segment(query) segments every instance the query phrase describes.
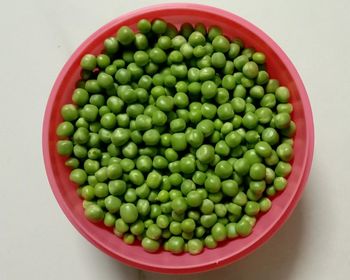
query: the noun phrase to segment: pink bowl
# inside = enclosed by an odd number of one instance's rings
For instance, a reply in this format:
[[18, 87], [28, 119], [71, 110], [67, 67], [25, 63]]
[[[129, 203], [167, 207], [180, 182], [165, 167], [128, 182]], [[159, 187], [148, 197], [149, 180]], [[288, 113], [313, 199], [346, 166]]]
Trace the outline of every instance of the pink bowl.
[[[42, 140], [44, 158], [47, 175], [54, 194], [65, 215], [81, 234], [97, 247], [114, 258], [128, 265], [141, 269], [165, 273], [194, 273], [218, 268], [233, 262], [245, 256], [266, 242], [283, 224], [296, 206], [303, 192], [309, 173], [313, 156], [314, 136], [314, 129], [311, 109], [306, 91], [296, 70], [286, 55], [271, 38], [262, 31], [247, 21], [229, 12], [212, 7], [194, 4], [165, 4], [145, 8], [126, 14], [114, 20], [102, 27], [87, 39], [72, 55], [61, 71], [55, 83], [48, 101], [44, 118]], [[193, 24], [201, 22], [207, 26], [216, 25], [220, 26], [229, 38], [238, 37], [242, 39], [246, 46], [254, 48], [263, 52], [267, 55], [267, 69], [271, 77], [279, 79], [282, 85], [289, 87], [292, 96], [291, 101], [294, 107], [293, 118], [297, 126], [297, 132], [295, 138], [295, 154], [292, 171], [287, 189], [273, 200], [272, 209], [266, 214], [260, 217], [251, 235], [245, 238], [241, 238], [230, 241], [213, 250], [206, 249], [203, 253], [197, 256], [186, 254], [176, 256], [164, 251], [154, 254], [147, 253], [139, 246], [130, 246], [125, 244], [109, 230], [91, 223], [84, 217], [81, 200], [77, 195], [75, 185], [69, 181], [69, 171], [64, 164], [65, 159], [56, 153], [55, 145], [57, 140], [55, 133], [57, 124], [61, 121], [60, 110], [62, 105], [71, 102], [71, 97], [80, 73], [79, 64], [83, 55], [87, 53], [97, 54], [102, 51], [104, 39], [115, 34], [116, 30], [124, 24], [135, 28], [137, 21], [143, 18], [151, 19], [162, 18], [178, 26], [182, 23], [189, 22]]]

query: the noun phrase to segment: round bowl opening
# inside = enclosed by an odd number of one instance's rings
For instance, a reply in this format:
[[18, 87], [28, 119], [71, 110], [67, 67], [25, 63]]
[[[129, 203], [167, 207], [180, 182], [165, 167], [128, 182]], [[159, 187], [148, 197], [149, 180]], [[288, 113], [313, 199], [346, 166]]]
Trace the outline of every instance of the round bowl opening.
[[[292, 63], [280, 48], [262, 31], [243, 19], [226, 11], [208, 6], [193, 4], [164, 4], [141, 9], [124, 15], [112, 21], [98, 30], [81, 45], [70, 58], [60, 73], [55, 83], [48, 101], [44, 118], [43, 129], [43, 149], [46, 171], [53, 191], [58, 202], [65, 214], [78, 231], [97, 247], [111, 256], [129, 265], [142, 269], [165, 273], [191, 273], [205, 271], [223, 266], [239, 259], [251, 252], [262, 244], [277, 231], [286, 220], [300, 198], [310, 170], [313, 155], [314, 133], [311, 107], [303, 84]], [[208, 27], [214, 25], [220, 26], [223, 30], [224, 34], [230, 38], [241, 38], [246, 46], [254, 48], [265, 53], [267, 57], [267, 69], [271, 78], [275, 78], [290, 89], [291, 95], [291, 102], [294, 108], [293, 119], [297, 126], [297, 132], [295, 136], [295, 156], [293, 162], [293, 170], [288, 180], [288, 187], [280, 195], [273, 199], [273, 206], [271, 210], [259, 218], [253, 232], [250, 236], [229, 241], [215, 249], [211, 250], [206, 249], [202, 254], [195, 256], [184, 254], [177, 256], [164, 251], [154, 254], [147, 253], [139, 246], [130, 246], [114, 235], [110, 229], [90, 223], [84, 216], [80, 198], [76, 195], [76, 186], [69, 179], [69, 169], [64, 166], [65, 159], [56, 153], [56, 144], [57, 138], [55, 132], [57, 124], [61, 121], [60, 112], [61, 106], [71, 101], [71, 96], [80, 75], [79, 63], [83, 55], [87, 53], [99, 54], [102, 50], [104, 39], [115, 34], [118, 28], [125, 25], [135, 28], [137, 21], [143, 18], [152, 19], [161, 18], [177, 26], [185, 22], [194, 24], [199, 22], [203, 23]]]

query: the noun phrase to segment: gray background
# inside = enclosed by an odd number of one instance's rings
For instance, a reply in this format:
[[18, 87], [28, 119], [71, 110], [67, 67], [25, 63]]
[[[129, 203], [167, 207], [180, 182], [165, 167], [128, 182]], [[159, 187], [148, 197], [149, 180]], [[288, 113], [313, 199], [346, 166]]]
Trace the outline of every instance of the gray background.
[[316, 138], [315, 155], [312, 170], [305, 194], [292, 216], [281, 230], [266, 244], [248, 257], [223, 269], [193, 276], [167, 276], [135, 270], [121, 264], [100, 252], [79, 235], [62, 213], [52, 194], [45, 174], [41, 150], [41, 128], [44, 110], [53, 83], [60, 69], [72, 53], [84, 39], [102, 25], [128, 11], [154, 3], [163, 3], [168, 1], [105, 1], [87, 0], [81, 1], [53, 0], [8, 1], [0, 0], [1, 67], [0, 84], [0, 173], [1, 177], [0, 208], [0, 280], [21, 279], [131, 279], [266, 279], [348, 279], [350, 271], [349, 172], [349, 138], [350, 64], [349, 1], [295, 1], [193, 1], [215, 5], [242, 16], [264, 30], [284, 49], [296, 66], [306, 86], [314, 113]]

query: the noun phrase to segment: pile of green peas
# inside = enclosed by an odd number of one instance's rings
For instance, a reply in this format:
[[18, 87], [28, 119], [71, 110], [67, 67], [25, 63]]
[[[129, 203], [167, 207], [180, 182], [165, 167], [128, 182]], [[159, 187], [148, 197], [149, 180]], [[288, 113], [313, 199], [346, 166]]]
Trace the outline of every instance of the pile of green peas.
[[186, 252], [198, 255], [205, 248], [214, 248], [224, 240], [248, 236], [252, 231], [258, 215], [268, 212], [272, 203], [269, 199], [285, 189], [292, 168], [290, 162], [293, 156], [293, 138], [297, 127], [290, 117], [294, 107], [289, 102], [290, 94], [288, 88], [280, 85], [278, 80], [270, 78], [265, 68], [265, 54], [245, 47], [240, 39], [228, 40], [217, 25], [208, 29], [201, 23], [194, 25], [185, 22], [178, 31], [174, 26], [160, 19], [150, 21], [143, 19], [137, 23], [138, 32], [134, 33], [129, 27], [123, 26], [117, 31], [116, 36], [105, 39], [103, 53], [97, 55], [87, 54], [81, 58], [81, 78], [72, 96], [73, 103], [64, 105], [61, 109], [63, 120], [57, 127], [57, 150], [60, 155], [68, 157], [65, 163], [71, 169], [70, 180], [79, 185], [78, 194], [82, 197], [86, 218], [93, 222], [102, 222], [129, 245], [138, 240], [147, 252], [156, 252], [161, 248], [175, 254]]

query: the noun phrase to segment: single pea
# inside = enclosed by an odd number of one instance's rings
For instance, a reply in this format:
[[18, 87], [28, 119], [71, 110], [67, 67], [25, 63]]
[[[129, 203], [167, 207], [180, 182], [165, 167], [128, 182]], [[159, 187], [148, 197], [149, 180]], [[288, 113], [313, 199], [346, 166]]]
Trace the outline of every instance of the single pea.
[[278, 113], [282, 113], [284, 112], [290, 114], [293, 112], [293, 105], [289, 103], [281, 104], [283, 103], [279, 104], [278, 104], [276, 108]]
[[200, 224], [205, 228], [210, 228], [217, 222], [217, 218], [216, 214], [212, 213], [213, 214], [205, 214], [201, 216], [200, 220]]
[[276, 128], [282, 129], [288, 127], [291, 121], [291, 118], [289, 114], [287, 113], [279, 113], [274, 117], [274, 121]]
[[120, 208], [122, 203], [120, 199], [119, 198], [112, 195], [110, 195], [105, 198], [105, 204], [106, 208], [109, 212], [113, 214], [118, 212]]
[[229, 239], [233, 239], [239, 236], [238, 235], [238, 234], [236, 230], [236, 223], [231, 223], [233, 222], [229, 223], [226, 226], [227, 238]]
[[202, 81], [207, 81], [213, 79], [215, 76], [215, 69], [211, 67], [202, 67], [204, 68], [200, 69], [199, 74], [199, 79]]
[[138, 216], [138, 212], [136, 207], [134, 204], [130, 203], [125, 203], [121, 205], [120, 210], [120, 215], [124, 222], [129, 223], [133, 223], [137, 220]]
[[278, 87], [275, 92], [276, 99], [281, 103], [288, 103], [290, 97], [290, 93], [287, 87], [286, 87], [280, 86], [282, 87]]
[[248, 222], [244, 220], [240, 220], [236, 225], [236, 231], [240, 236], [244, 237], [250, 235], [252, 231], [252, 227]]
[[246, 205], [245, 206], [245, 213], [250, 216], [256, 216], [260, 211], [260, 207], [259, 203], [252, 201], [248, 201]]
[[170, 221], [168, 217], [169, 216], [163, 215], [159, 215], [156, 220], [156, 222], [157, 226], [161, 229], [165, 229], [168, 228]]
[[172, 208], [176, 213], [180, 214], [184, 213], [187, 209], [187, 204], [185, 198], [181, 197], [177, 197], [172, 201], [172, 205], [171, 203]]
[[254, 61], [250, 61], [246, 63], [245, 63], [242, 69], [243, 74], [247, 77], [251, 79], [253, 79], [257, 77], [259, 70], [258, 66]]
[[279, 81], [275, 79], [269, 79], [267, 84], [266, 85], [265, 89], [267, 93], [275, 93], [276, 89], [280, 86]]
[[266, 182], [263, 180], [259, 181], [250, 181], [249, 184], [249, 190], [251, 190], [255, 195], [259, 195], [263, 193], [265, 191], [266, 187]]
[[152, 22], [152, 31], [157, 34], [162, 34], [166, 32], [167, 28], [167, 24], [164, 20], [158, 19], [157, 19]]
[[194, 220], [189, 218], [186, 219], [181, 222], [181, 226], [182, 232], [189, 233], [193, 232], [195, 229], [196, 225]]
[[227, 38], [221, 35], [218, 35], [213, 39], [212, 44], [215, 51], [222, 52], [224, 53], [229, 51], [230, 47], [230, 43]]
[[253, 129], [257, 126], [258, 122], [258, 119], [256, 115], [252, 112], [247, 112], [242, 119], [242, 122], [243, 126], [249, 129]]
[[241, 71], [245, 64], [248, 63], [249, 60], [247, 56], [245, 55], [239, 55], [241, 56], [237, 56], [233, 61], [234, 63], [234, 67], [240, 71]]
[[147, 186], [152, 189], [155, 189], [159, 187], [162, 181], [162, 177], [161, 174], [156, 171], [153, 171], [148, 174], [146, 181]]
[[209, 119], [213, 119], [215, 117], [217, 110], [216, 106], [213, 104], [208, 103], [204, 103], [201, 107], [201, 113], [203, 117]]
[[176, 152], [183, 151], [185, 150], [187, 146], [186, 135], [183, 133], [173, 133], [175, 134], [171, 135], [171, 146]]
[[215, 153], [221, 156], [228, 156], [230, 152], [230, 148], [224, 140], [221, 140], [217, 142], [215, 146]]
[[94, 187], [89, 185], [84, 186], [81, 190], [81, 197], [85, 200], [90, 201], [94, 199], [95, 198], [95, 194]]
[[275, 170], [276, 176], [281, 177], [287, 177], [291, 172], [292, 168], [291, 164], [286, 162], [280, 161], [276, 166]]
[[137, 26], [138, 30], [142, 33], [148, 33], [151, 29], [151, 25], [150, 21], [149, 21], [146, 19], [142, 19], [138, 21]]
[[200, 121], [197, 126], [196, 129], [203, 133], [204, 137], [207, 137], [211, 135], [214, 131], [215, 127], [214, 128], [214, 123], [210, 120], [206, 119], [201, 121]]
[[86, 208], [84, 212], [84, 213], [88, 220], [92, 222], [97, 222], [95, 223], [102, 221], [104, 218], [104, 212], [101, 208], [101, 207], [95, 204], [92, 204]]
[[79, 185], [81, 185], [85, 183], [87, 179], [87, 175], [85, 171], [82, 169], [77, 168], [77, 169], [72, 170], [69, 177], [71, 181]]
[[228, 120], [232, 119], [234, 115], [234, 111], [233, 108], [230, 103], [227, 103], [220, 105], [217, 111], [217, 113], [218, 117], [222, 120]]
[[227, 89], [223, 88], [218, 88], [217, 93], [217, 95], [215, 96], [215, 100], [218, 104], [222, 105], [221, 104], [227, 103], [227, 102], [229, 99], [229, 93]]
[[262, 157], [265, 158], [270, 157], [272, 153], [272, 149], [269, 143], [264, 141], [261, 141], [257, 143], [254, 148], [257, 154]]
[[157, 98], [156, 105], [159, 109], [165, 112], [169, 112], [172, 111], [174, 105], [174, 101], [173, 97], [169, 96], [161, 96]]
[[204, 243], [207, 248], [212, 249], [216, 248], [217, 247], [217, 243], [213, 237], [212, 235], [207, 235], [204, 240]]
[[183, 252], [184, 250], [185, 243], [183, 238], [178, 236], [172, 236], [168, 241], [168, 248], [171, 253], [175, 254], [179, 254]]
[[266, 167], [261, 163], [254, 163], [250, 168], [249, 174], [252, 179], [255, 180], [261, 180], [265, 178], [266, 174]]
[[199, 239], [192, 239], [190, 240], [189, 240], [187, 244], [188, 244], [188, 251], [191, 255], [195, 255], [200, 254], [203, 250], [203, 242]]
[[236, 131], [233, 131], [231, 132], [225, 136], [225, 141], [227, 145], [231, 148], [235, 148], [236, 147], [240, 144], [242, 140], [242, 136]]
[[276, 150], [278, 157], [283, 161], [290, 161], [292, 159], [293, 155], [293, 149], [291, 145], [286, 143], [283, 143], [279, 145]]
[[235, 197], [234, 196], [233, 203], [234, 203], [240, 206], [244, 206], [247, 202], [247, 197], [245, 193], [241, 191], [240, 192], [239, 191]]
[[144, 237], [142, 240], [141, 244], [144, 250], [151, 253], [154, 253], [159, 250], [160, 246], [160, 243], [158, 241], [151, 239], [147, 237]]
[[66, 121], [70, 122], [76, 120], [78, 117], [78, 111], [75, 105], [71, 104], [66, 104], [64, 105], [63, 105], [60, 111], [62, 118]]
[[96, 59], [98, 67], [102, 69], [106, 68], [111, 62], [109, 56], [105, 54], [101, 54], [99, 55], [98, 55]]
[[266, 197], [265, 197], [261, 199], [259, 203], [260, 209], [261, 212], [264, 213], [268, 212], [271, 209], [272, 203], [270, 199]]
[[160, 239], [162, 232], [162, 231], [156, 224], [152, 224], [147, 228], [146, 232], [146, 236], [149, 238], [153, 240], [157, 240]]
[[213, 67], [218, 68], [223, 68], [226, 64], [226, 59], [225, 55], [221, 52], [216, 52], [212, 54], [211, 59], [211, 63]]
[[233, 180], [224, 180], [226, 181], [222, 181], [222, 189], [223, 193], [227, 196], [233, 197], [236, 196], [239, 190], [237, 182]]
[[202, 94], [206, 99], [210, 99], [214, 97], [217, 93], [217, 85], [212, 81], [206, 81], [202, 83], [201, 90]]
[[200, 146], [198, 150], [196, 152], [196, 157], [203, 163], [209, 163], [213, 160], [214, 160], [215, 151], [213, 147], [210, 145], [205, 144], [201, 146]]
[[112, 143], [118, 147], [123, 145], [126, 144], [130, 137], [130, 130], [123, 128], [118, 128], [112, 133], [111, 138]]
[[56, 149], [59, 154], [64, 156], [68, 156], [72, 154], [73, 150], [73, 145], [72, 141], [66, 140], [61, 140], [56, 143]]
[[96, 67], [97, 62], [96, 61], [96, 57], [94, 55], [90, 54], [85, 54], [87, 55], [84, 55], [80, 62], [80, 66], [85, 70], [89, 71], [93, 71]]
[[132, 30], [127, 26], [122, 26], [118, 31], [116, 36], [118, 41], [123, 45], [128, 45], [132, 43], [134, 41], [135, 37], [135, 36]]
[[226, 227], [222, 224], [220, 223], [216, 223], [211, 229], [211, 235], [213, 236], [214, 240], [218, 242], [220, 241], [224, 241], [227, 237]]
[[222, 179], [226, 179], [231, 176], [233, 172], [233, 168], [231, 164], [227, 161], [223, 161], [225, 160], [221, 161], [215, 166], [215, 174], [218, 176]]
[[126, 189], [126, 183], [124, 181], [120, 180], [111, 180], [113, 181], [109, 181], [108, 185], [109, 193], [115, 196], [119, 195], [123, 195], [125, 193]]
[[157, 145], [160, 140], [160, 134], [158, 130], [154, 129], [149, 129], [151, 130], [147, 130], [143, 135], [143, 141], [144, 141], [146, 145], [154, 146]]
[[208, 175], [205, 181], [204, 185], [206, 190], [211, 193], [215, 193], [219, 191], [221, 188], [221, 182], [220, 178], [216, 175]]

